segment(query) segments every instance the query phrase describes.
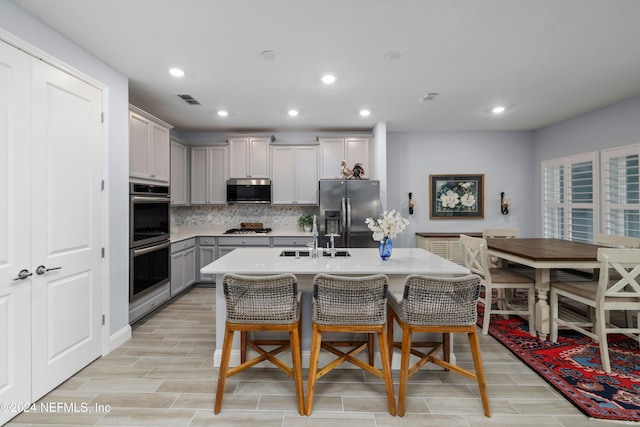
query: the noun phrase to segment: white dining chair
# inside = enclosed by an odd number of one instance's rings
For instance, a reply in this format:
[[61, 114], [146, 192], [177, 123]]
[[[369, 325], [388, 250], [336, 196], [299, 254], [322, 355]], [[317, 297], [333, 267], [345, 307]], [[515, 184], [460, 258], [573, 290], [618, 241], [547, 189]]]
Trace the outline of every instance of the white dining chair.
[[[482, 232], [483, 238], [517, 238], [517, 228], [485, 228]], [[491, 269], [500, 267], [507, 268], [510, 266], [508, 261], [495, 256], [490, 256]], [[499, 290], [500, 306], [501, 309], [505, 309], [505, 305], [501, 301], [506, 301], [514, 295], [508, 290]]]
[[[550, 340], [557, 343], [559, 327], [570, 328], [591, 338], [599, 344], [603, 371], [611, 373], [611, 364], [608, 350], [607, 335], [614, 333], [621, 333], [638, 340], [640, 333], [640, 320], [636, 320], [636, 325], [618, 326], [607, 321], [609, 314], [612, 310], [623, 310], [640, 311], [640, 286], [638, 282], [640, 274], [640, 249], [599, 248], [597, 260], [601, 263], [598, 282], [552, 282], [550, 292], [551, 324]], [[580, 319], [573, 317], [562, 317], [559, 307], [559, 297], [571, 299], [583, 304], [593, 309], [593, 316]], [[621, 279], [609, 281], [613, 270], [619, 275]]]
[[[615, 248], [640, 248], [640, 237], [625, 236], [602, 233], [596, 233], [594, 236], [594, 243], [600, 245], [604, 245]], [[626, 311], [624, 314], [625, 321], [627, 326], [633, 324], [633, 317], [638, 315], [638, 313], [630, 311]], [[621, 277], [614, 271], [610, 271], [610, 275], [609, 280], [617, 280]], [[599, 272], [597, 268], [594, 272], [593, 280], [598, 280], [599, 276]]]
[[513, 238], [517, 237], [517, 228], [485, 228], [482, 233], [484, 238]]
[[[478, 300], [484, 307], [484, 316], [482, 328], [483, 334], [487, 335], [492, 314], [509, 315], [518, 315], [528, 319], [529, 329], [531, 336], [536, 336], [534, 317], [535, 309], [535, 283], [533, 279], [512, 270], [504, 268], [491, 268], [486, 239], [472, 237], [461, 234], [460, 239], [465, 265], [471, 272], [481, 277], [481, 283], [484, 288], [484, 294]], [[526, 292], [526, 305], [522, 306], [512, 301], [508, 301], [501, 297], [505, 293], [500, 291], [514, 291], [518, 289]], [[504, 304], [499, 304], [501, 298]]]

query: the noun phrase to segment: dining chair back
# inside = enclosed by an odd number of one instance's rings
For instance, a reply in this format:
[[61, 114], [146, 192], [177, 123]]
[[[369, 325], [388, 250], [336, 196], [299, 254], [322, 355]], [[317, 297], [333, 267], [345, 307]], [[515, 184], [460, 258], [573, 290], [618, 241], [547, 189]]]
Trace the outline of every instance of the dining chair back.
[[[471, 275], [453, 278], [432, 277], [421, 275], [411, 275], [406, 278], [403, 295], [398, 296], [389, 294], [388, 335], [392, 358], [394, 346], [401, 349], [401, 359], [398, 410], [398, 416], [404, 416], [408, 384], [409, 378], [427, 363], [433, 363], [445, 369], [477, 381], [485, 415], [490, 418], [491, 411], [481, 357], [480, 345], [477, 333], [477, 302], [482, 281], [478, 275]], [[450, 363], [450, 333], [463, 333], [467, 334], [475, 372]], [[413, 333], [441, 334], [442, 341], [412, 341]], [[402, 342], [394, 342], [393, 333], [394, 321], [402, 331]], [[417, 356], [415, 363], [410, 367], [410, 356]], [[431, 335], [421, 335], [426, 338]], [[429, 348], [429, 352], [422, 349]], [[441, 351], [443, 356], [438, 357]]]
[[640, 237], [636, 237], [615, 235], [608, 234], [602, 233], [596, 233], [594, 236], [594, 243], [607, 246], [621, 248], [640, 248]]
[[[535, 336], [536, 332], [534, 319], [535, 307], [535, 283], [533, 279], [507, 268], [491, 268], [486, 239], [473, 237], [461, 234], [460, 241], [463, 252], [464, 265], [473, 273], [481, 277], [481, 283], [484, 290], [480, 295], [479, 302], [483, 305], [484, 315], [482, 328], [483, 334], [487, 334], [492, 314], [509, 315], [517, 315], [527, 318], [529, 323], [529, 329], [531, 336]], [[514, 299], [503, 297], [509, 294], [500, 290], [526, 291], [526, 303], [523, 307]]]
[[[638, 341], [640, 333], [640, 319], [634, 324], [623, 327], [608, 322], [609, 312], [613, 310], [625, 310], [640, 313], [640, 249], [630, 248], [625, 249], [613, 248], [599, 248], [598, 253], [598, 260], [601, 264], [598, 282], [552, 282], [550, 295], [551, 315], [551, 341], [557, 342], [560, 327], [570, 328], [591, 338], [599, 344], [602, 368], [607, 373], [611, 373], [611, 363], [608, 349], [607, 334], [621, 333], [632, 337]], [[568, 298], [593, 308], [593, 317], [577, 319], [573, 316], [562, 316], [559, 307], [559, 297]], [[611, 276], [614, 272], [619, 279], [611, 280]]]
[[[594, 237], [594, 243], [616, 248], [640, 248], [640, 237], [623, 236], [601, 233], [596, 233]], [[635, 312], [627, 311], [624, 314], [625, 321], [627, 326], [632, 325], [634, 321]], [[611, 270], [609, 280], [619, 279], [621, 277], [615, 272]], [[593, 274], [593, 280], [597, 281], [599, 277], [599, 269], [594, 269]]]
[[517, 237], [517, 228], [484, 228], [483, 231], [483, 238], [513, 238]]
[[[269, 361], [294, 379], [298, 413], [305, 416], [301, 356], [301, 293], [298, 289], [296, 276], [292, 274], [283, 274], [267, 276], [246, 276], [234, 274], [224, 274], [222, 283], [226, 306], [226, 314], [225, 331], [215, 399], [214, 414], [218, 414], [221, 410], [225, 386], [227, 378], [264, 361]], [[233, 338], [236, 331], [240, 331], [240, 364], [229, 369]], [[289, 339], [273, 339], [267, 340], [262, 337], [251, 337], [246, 334], [250, 333], [288, 332]], [[286, 364], [275, 356], [289, 347], [291, 352], [292, 366]], [[247, 361], [247, 346], [256, 351], [257, 356]]]

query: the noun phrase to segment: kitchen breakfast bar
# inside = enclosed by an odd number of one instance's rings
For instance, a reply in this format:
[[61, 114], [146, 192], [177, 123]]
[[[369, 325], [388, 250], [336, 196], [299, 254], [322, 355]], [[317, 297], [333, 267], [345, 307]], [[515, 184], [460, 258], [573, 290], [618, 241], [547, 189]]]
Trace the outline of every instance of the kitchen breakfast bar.
[[[465, 275], [469, 273], [468, 269], [425, 250], [420, 248], [394, 248], [392, 257], [382, 262], [377, 248], [354, 248], [340, 249], [338, 255], [350, 255], [331, 257], [327, 253], [316, 258], [311, 258], [305, 248], [238, 248], [202, 268], [201, 273], [216, 275], [216, 348], [214, 355], [214, 366], [219, 367], [224, 334], [226, 311], [221, 277], [226, 273], [260, 276], [284, 273], [293, 273], [298, 278], [298, 286], [302, 293], [302, 352], [303, 366], [308, 368], [311, 337], [311, 295], [314, 275], [321, 273], [348, 276], [361, 276], [375, 274], [384, 274], [388, 276], [391, 293], [402, 293], [405, 279], [409, 274], [421, 274], [433, 276], [448, 277]], [[231, 358], [231, 367], [239, 363], [239, 339], [234, 342]], [[399, 362], [399, 358], [394, 358], [394, 364]]]

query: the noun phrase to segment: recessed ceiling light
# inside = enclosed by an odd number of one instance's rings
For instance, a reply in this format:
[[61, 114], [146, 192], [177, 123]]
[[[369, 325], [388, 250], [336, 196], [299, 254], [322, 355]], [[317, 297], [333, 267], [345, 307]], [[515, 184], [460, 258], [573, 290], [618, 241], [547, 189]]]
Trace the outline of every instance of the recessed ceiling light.
[[364, 109], [359, 112], [360, 116], [365, 117], [369, 116], [372, 113], [368, 110]]
[[175, 77], [182, 77], [186, 74], [185, 73], [182, 69], [176, 68], [170, 68], [169, 71], [170, 74]]
[[273, 60], [277, 58], [277, 53], [274, 51], [270, 50], [266, 50], [260, 53], [263, 59], [268, 60]]
[[292, 109], [288, 111], [288, 115], [292, 117], [298, 116], [299, 112], [297, 110], [293, 109]]
[[492, 111], [495, 114], [500, 114], [504, 112], [506, 108], [503, 106], [497, 106], [493, 108]]
[[224, 110], [219, 110], [217, 113], [218, 116], [223, 117], [227, 117], [228, 115], [228, 111]]
[[331, 84], [335, 82], [336, 81], [336, 77], [334, 75], [330, 74], [325, 74], [327, 75], [322, 76], [322, 82], [326, 84]]
[[402, 53], [393, 49], [385, 54], [385, 58], [389, 60], [397, 60], [401, 58], [402, 57]]

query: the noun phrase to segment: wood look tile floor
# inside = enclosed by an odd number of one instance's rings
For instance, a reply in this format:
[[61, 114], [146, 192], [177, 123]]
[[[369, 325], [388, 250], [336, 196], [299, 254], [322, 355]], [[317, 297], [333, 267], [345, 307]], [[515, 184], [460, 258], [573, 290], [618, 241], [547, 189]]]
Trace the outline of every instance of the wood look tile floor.
[[[393, 418], [386, 411], [386, 400], [382, 381], [357, 369], [338, 369], [323, 377], [317, 384], [313, 415], [304, 418], [296, 412], [293, 382], [278, 369], [253, 368], [228, 379], [222, 410], [219, 415], [212, 414], [218, 370], [212, 367], [215, 342], [215, 288], [195, 287], [134, 325], [132, 339], [106, 356], [98, 359], [40, 400], [61, 409], [55, 413], [30, 412], [20, 414], [8, 423], [6, 427], [45, 426], [169, 426], [173, 427], [236, 426], [287, 427], [291, 426], [374, 427], [401, 426], [536, 426], [555, 426], [578, 427], [612, 424], [591, 420], [584, 416], [550, 386], [490, 336], [481, 336], [481, 345], [493, 416], [485, 418], [475, 382], [453, 373], [423, 369], [410, 380], [406, 416]], [[471, 367], [472, 361], [464, 337], [456, 338], [454, 349], [459, 363]], [[397, 397], [398, 371], [393, 371]]]

